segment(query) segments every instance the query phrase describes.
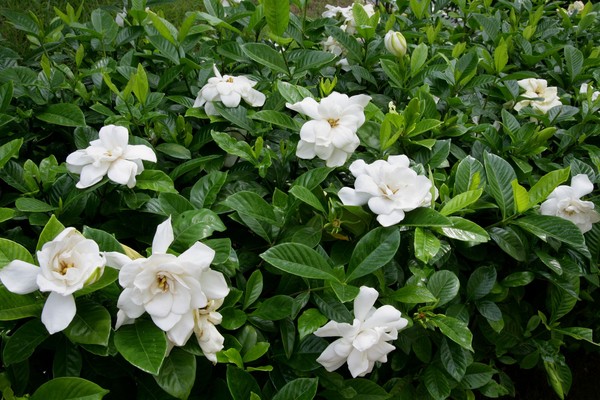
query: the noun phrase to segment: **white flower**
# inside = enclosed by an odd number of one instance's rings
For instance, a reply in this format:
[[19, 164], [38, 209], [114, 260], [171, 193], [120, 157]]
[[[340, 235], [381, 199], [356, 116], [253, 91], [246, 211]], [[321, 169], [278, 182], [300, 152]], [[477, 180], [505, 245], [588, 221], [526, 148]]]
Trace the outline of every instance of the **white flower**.
[[580, 200], [581, 197], [592, 192], [594, 187], [587, 174], [579, 174], [571, 178], [571, 186], [561, 185], [556, 188], [540, 206], [540, 211], [542, 215], [547, 215], [558, 216], [571, 221], [578, 226], [580, 230], [584, 233], [592, 229], [592, 224], [600, 221], [600, 215], [594, 210], [595, 206], [593, 202]]
[[353, 377], [364, 376], [372, 371], [375, 361], [387, 362], [387, 354], [396, 348], [388, 342], [397, 339], [398, 331], [406, 327], [408, 323], [406, 319], [401, 317], [401, 312], [390, 305], [385, 305], [377, 309], [373, 307], [378, 296], [378, 292], [372, 288], [362, 286], [358, 295], [354, 301], [354, 313], [355, 317], [352, 324], [331, 321], [313, 333], [317, 336], [322, 337], [340, 336], [341, 337], [330, 344], [316, 360], [330, 372], [337, 369], [347, 362], [349, 370]]
[[216, 311], [223, 303], [224, 299], [209, 300], [205, 308], [194, 310], [194, 333], [205, 357], [214, 363], [218, 362], [217, 361], [216, 353], [223, 349], [224, 345], [224, 338], [217, 329], [215, 325], [219, 325], [222, 321], [222, 315]]
[[341, 58], [345, 54], [345, 50], [342, 46], [336, 39], [330, 36], [325, 40], [321, 42], [323, 47], [324, 51], [332, 53], [340, 58], [335, 64], [340, 66], [342, 70], [346, 71], [350, 71], [350, 66], [347, 58]]
[[[579, 92], [580, 94], [587, 95], [588, 89], [588, 87], [593, 87], [587, 83], [582, 83], [580, 87]], [[596, 101], [596, 100], [600, 95], [600, 91], [595, 91], [595, 89], [592, 93], [591, 98], [592, 101]]]
[[144, 169], [141, 159], [156, 162], [156, 156], [152, 149], [145, 145], [128, 145], [129, 134], [127, 128], [121, 126], [109, 125], [99, 129], [99, 139], [90, 142], [90, 146], [85, 149], [73, 152], [66, 159], [68, 170], [74, 173], [80, 174], [80, 179], [76, 186], [81, 189], [89, 187], [101, 181], [106, 174], [111, 181], [120, 184], [125, 184], [131, 188], [135, 186], [136, 182], [135, 176], [140, 174]]
[[[343, 7], [328, 5], [324, 6], [327, 10], [321, 14], [325, 18], [337, 18], [341, 15], [343, 23], [341, 27], [347, 34], [353, 35], [356, 31], [356, 23], [354, 19], [353, 10], [353, 6]], [[373, 4], [368, 4], [364, 5], [359, 3], [363, 8], [366, 13], [369, 17], [373, 16], [375, 14], [375, 10]]]
[[407, 45], [406, 40], [402, 34], [402, 33], [390, 30], [387, 33], [384, 38], [384, 44], [387, 50], [391, 53], [397, 57], [402, 57], [406, 54], [407, 50]]
[[195, 108], [204, 106], [205, 110], [208, 115], [219, 115], [215, 108], [213, 102], [220, 101], [226, 107], [232, 108], [237, 107], [242, 99], [251, 106], [256, 107], [262, 106], [266, 99], [266, 95], [252, 88], [258, 83], [243, 76], [236, 77], [228, 75], [221, 75], [214, 64], [213, 67], [215, 77], [209, 78], [207, 84], [202, 87], [198, 94], [193, 106]]
[[76, 313], [76, 306], [73, 293], [87, 285], [93, 283], [102, 275], [106, 262], [105, 258], [100, 254], [98, 244], [92, 240], [86, 238], [73, 228], [66, 228], [51, 241], [44, 244], [41, 250], [36, 253], [40, 267], [20, 260], [14, 260], [0, 271], [0, 280], [9, 291], [19, 294], [31, 293], [37, 290], [50, 293], [46, 301], [40, 318], [50, 334], [64, 330], [72, 321]]
[[[221, 5], [224, 7], [230, 7], [232, 4], [227, 0], [221, 0]], [[238, 4], [242, 1], [240, 0], [232, 0], [230, 1], [234, 4]]]
[[193, 310], [207, 307], [210, 299], [224, 298], [229, 291], [223, 274], [209, 268], [216, 252], [199, 241], [179, 256], [167, 253], [167, 249], [174, 239], [170, 218], [158, 226], [152, 245], [152, 255], [148, 258], [140, 258], [124, 263], [119, 274], [119, 283], [124, 289], [119, 298], [116, 328], [131, 322], [146, 312], [150, 315], [154, 323], [167, 334], [168, 339], [178, 346], [183, 346], [192, 334], [195, 323]]
[[301, 128], [300, 135], [301, 139], [297, 148], [296, 155], [303, 159], [311, 159], [315, 157], [325, 160], [328, 167], [336, 167], [344, 164], [359, 145], [360, 141], [356, 133], [359, 128], [365, 121], [364, 109], [370, 100], [370, 96], [364, 95], [356, 95], [351, 97], [337, 92], [333, 92], [318, 103], [313, 98], [307, 98], [294, 104], [286, 103], [286, 107], [310, 117], [312, 120], [305, 122]]
[[583, 10], [585, 6], [583, 2], [581, 1], [576, 1], [571, 4], [568, 7], [567, 11], [569, 15], [577, 14]]
[[125, 23], [124, 24], [126, 17], [127, 19], [127, 11], [126, 7], [123, 7], [123, 10], [116, 15], [115, 20], [116, 24], [120, 27], [124, 27]]
[[403, 220], [405, 216], [405, 212], [413, 210], [419, 207], [429, 206], [432, 201], [432, 182], [426, 177], [418, 174], [413, 170], [409, 168], [409, 159], [404, 155], [388, 156], [388, 161], [378, 160], [368, 165], [362, 160], [356, 160], [350, 166], [350, 171], [356, 178], [354, 185], [355, 189], [344, 187], [339, 191], [338, 196], [345, 205], [368, 205], [372, 212], [378, 214], [377, 221], [383, 226], [391, 226]]
[[545, 114], [552, 108], [556, 106], [563, 105], [557, 95], [557, 87], [547, 87], [547, 81], [543, 79], [528, 78], [517, 81], [518, 85], [526, 91], [520, 96], [526, 98], [517, 103], [513, 108], [517, 111], [521, 110], [523, 107], [530, 106], [536, 110]]

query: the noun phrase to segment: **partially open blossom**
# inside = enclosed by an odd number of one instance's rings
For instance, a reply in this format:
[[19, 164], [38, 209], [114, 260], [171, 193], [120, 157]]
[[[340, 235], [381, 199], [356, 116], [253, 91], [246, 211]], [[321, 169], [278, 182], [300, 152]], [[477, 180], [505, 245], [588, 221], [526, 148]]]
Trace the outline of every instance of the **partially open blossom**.
[[222, 273], [209, 269], [215, 253], [210, 247], [198, 242], [179, 256], [167, 253], [167, 249], [174, 239], [170, 218], [158, 226], [152, 245], [152, 255], [148, 258], [137, 258], [122, 265], [119, 275], [119, 283], [124, 289], [119, 298], [116, 328], [131, 322], [146, 312], [150, 315], [153, 321], [158, 327], [166, 332], [169, 340], [178, 346], [183, 346], [193, 332], [195, 325], [194, 310], [205, 308], [209, 305], [209, 299], [222, 299], [228, 294], [229, 289]]
[[214, 363], [218, 362], [217, 361], [216, 353], [223, 349], [224, 345], [224, 338], [216, 328], [222, 321], [222, 316], [219, 312], [215, 311], [223, 304], [224, 298], [219, 299], [209, 300], [205, 308], [194, 310], [194, 333], [205, 357]]
[[557, 87], [547, 87], [547, 81], [543, 79], [528, 78], [517, 81], [518, 85], [526, 91], [520, 96], [526, 99], [520, 101], [515, 104], [514, 109], [518, 111], [527, 106], [531, 106], [532, 108], [545, 114], [552, 108], [562, 104], [557, 94]]
[[258, 83], [243, 76], [239, 76], [221, 75], [214, 64], [213, 68], [215, 76], [208, 79], [207, 84], [202, 87], [198, 94], [193, 106], [194, 108], [203, 107], [208, 115], [218, 115], [213, 103], [219, 101], [226, 107], [231, 108], [237, 107], [240, 103], [242, 99], [248, 104], [253, 107], [258, 107], [263, 105], [266, 99], [266, 95], [252, 88]]
[[99, 139], [90, 142], [90, 146], [85, 149], [75, 151], [68, 156], [66, 160], [68, 170], [74, 173], [80, 174], [80, 179], [76, 186], [81, 189], [89, 187], [101, 181], [106, 174], [112, 182], [126, 185], [131, 188], [137, 183], [135, 177], [145, 170], [141, 160], [156, 162], [157, 158], [153, 150], [145, 145], [128, 145], [129, 133], [126, 127], [109, 125], [99, 129]]
[[426, 177], [418, 174], [409, 167], [409, 159], [404, 155], [388, 156], [388, 161], [378, 160], [369, 165], [362, 160], [356, 160], [350, 166], [350, 171], [356, 178], [354, 188], [344, 187], [337, 193], [344, 205], [361, 205], [368, 204], [371, 211], [378, 215], [376, 220], [383, 226], [391, 226], [403, 220], [406, 212], [411, 211], [419, 207], [429, 206], [432, 201], [432, 182]]
[[327, 167], [336, 167], [344, 164], [359, 145], [360, 141], [356, 133], [359, 128], [365, 121], [364, 109], [370, 100], [370, 96], [364, 95], [356, 95], [351, 97], [337, 92], [333, 92], [319, 102], [311, 98], [307, 98], [294, 104], [286, 103], [286, 107], [310, 117], [312, 119], [304, 123], [300, 132], [300, 141], [297, 148], [296, 154], [299, 158], [310, 159], [317, 157], [326, 161]]
[[578, 174], [571, 179], [571, 186], [561, 185], [556, 188], [540, 206], [540, 210], [541, 214], [546, 215], [558, 216], [571, 221], [578, 226], [580, 230], [584, 233], [592, 229], [592, 224], [600, 221], [600, 215], [594, 210], [595, 206], [593, 202], [581, 200], [581, 197], [592, 192], [594, 187], [587, 174]]
[[354, 313], [355, 317], [352, 324], [330, 321], [313, 333], [318, 337], [341, 337], [329, 345], [316, 360], [330, 372], [337, 369], [347, 362], [352, 377], [364, 376], [372, 371], [376, 361], [387, 362], [387, 354], [396, 348], [388, 342], [397, 339], [399, 330], [404, 329], [408, 323], [406, 319], [401, 317], [401, 312], [389, 304], [376, 309], [374, 305], [379, 294], [375, 289], [363, 286], [354, 301]]
[[44, 292], [50, 292], [43, 309], [41, 319], [50, 334], [64, 330], [72, 321], [76, 313], [76, 305], [73, 293], [94, 282], [102, 275], [106, 262], [99, 250], [98, 244], [91, 239], [87, 239], [79, 232], [73, 228], [66, 228], [51, 241], [44, 244], [41, 250], [37, 252], [38, 266], [19, 260], [14, 260], [0, 271], [0, 280], [9, 291], [19, 294], [31, 293], [37, 290]]
[[407, 45], [406, 40], [402, 33], [390, 30], [387, 33], [384, 38], [384, 44], [387, 50], [391, 53], [397, 57], [402, 57], [406, 54], [407, 50]]
[[588, 90], [588, 88], [592, 88], [591, 99], [593, 101], [595, 101], [600, 95], [600, 91], [593, 90], [593, 87], [587, 83], [582, 83], [579, 90], [579, 93], [587, 96]]

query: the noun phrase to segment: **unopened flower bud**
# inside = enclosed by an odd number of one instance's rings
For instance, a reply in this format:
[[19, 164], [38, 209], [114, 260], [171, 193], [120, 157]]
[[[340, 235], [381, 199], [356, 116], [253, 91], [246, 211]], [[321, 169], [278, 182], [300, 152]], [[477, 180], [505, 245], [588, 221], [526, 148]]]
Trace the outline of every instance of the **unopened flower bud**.
[[402, 33], [389, 30], [385, 36], [384, 41], [385, 46], [388, 51], [398, 57], [402, 57], [406, 54], [407, 50], [407, 45], [406, 40]]

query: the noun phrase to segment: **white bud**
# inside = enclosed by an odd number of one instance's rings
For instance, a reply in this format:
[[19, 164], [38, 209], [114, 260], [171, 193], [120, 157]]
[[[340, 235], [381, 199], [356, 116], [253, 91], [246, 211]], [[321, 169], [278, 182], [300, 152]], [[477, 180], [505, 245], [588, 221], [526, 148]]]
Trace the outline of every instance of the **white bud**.
[[402, 57], [406, 54], [407, 50], [407, 45], [406, 40], [402, 34], [403, 33], [389, 30], [385, 36], [384, 41], [385, 46], [388, 51], [398, 57]]

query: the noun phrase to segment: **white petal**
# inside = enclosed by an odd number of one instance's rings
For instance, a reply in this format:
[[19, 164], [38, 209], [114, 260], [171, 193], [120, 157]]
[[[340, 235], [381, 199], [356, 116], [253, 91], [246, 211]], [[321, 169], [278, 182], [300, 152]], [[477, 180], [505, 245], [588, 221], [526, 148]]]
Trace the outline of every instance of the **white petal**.
[[262, 93], [254, 89], [248, 90], [248, 94], [243, 96], [244, 100], [250, 105], [254, 107], [259, 107], [263, 106], [266, 100], [266, 96]]
[[407, 320], [401, 317], [401, 312], [390, 305], [384, 305], [373, 312], [368, 319], [364, 323], [362, 328], [367, 329], [378, 327], [386, 327], [390, 329], [400, 330], [407, 326], [408, 322]]
[[208, 246], [200, 242], [196, 242], [194, 245], [180, 255], [177, 259], [182, 265], [192, 273], [192, 269], [200, 269], [196, 272], [199, 273], [203, 270], [209, 267], [213, 260], [215, 255], [215, 251]]
[[388, 163], [392, 165], [397, 166], [404, 168], [408, 168], [410, 163], [409, 158], [405, 155], [394, 155], [388, 157]]
[[342, 366], [346, 361], [348, 357], [338, 355], [335, 350], [337, 344], [337, 340], [328, 346], [321, 354], [316, 360], [319, 363], [324, 366], [326, 370], [330, 372], [335, 370]]
[[153, 150], [149, 147], [145, 145], [128, 145], [123, 155], [124, 158], [130, 160], [139, 159], [153, 162], [157, 162], [157, 157]]
[[172, 327], [167, 333], [168, 338], [177, 346], [184, 346], [187, 341], [191, 336], [193, 332], [194, 326], [194, 322], [193, 313], [192, 311], [182, 316], [181, 320]]
[[122, 266], [132, 261], [129, 257], [122, 253], [114, 251], [109, 252], [104, 252], [102, 253], [106, 261], [106, 265], [116, 269], [121, 269]]
[[55, 292], [51, 292], [44, 306], [41, 317], [42, 322], [50, 334], [52, 334], [64, 330], [72, 321], [76, 313], [76, 306], [74, 298], [72, 295], [63, 296]]
[[112, 125], [108, 125], [100, 129], [99, 133], [99, 137], [101, 142], [106, 149], [114, 149], [118, 147], [125, 149], [128, 143], [129, 133], [127, 128], [120, 126]]
[[334, 148], [329, 157], [325, 158], [326, 162], [326, 166], [331, 168], [343, 166], [350, 156], [350, 153], [348, 153], [343, 150]]
[[182, 315], [178, 314], [170, 313], [164, 318], [151, 315], [153, 322], [161, 329], [166, 332], [173, 328], [181, 319]]
[[286, 107], [293, 110], [303, 114], [313, 119], [320, 119], [320, 115], [318, 111], [318, 107], [319, 103], [317, 103], [315, 99], [308, 97], [299, 102], [292, 104], [286, 102]]
[[89, 156], [85, 150], [77, 150], [67, 156], [66, 161], [70, 169], [73, 166], [81, 167], [82, 166], [93, 162], [95, 160], [90, 156]]
[[153, 240], [152, 247], [152, 254], [166, 254], [167, 250], [169, 246], [174, 240], [174, 236], [173, 229], [171, 223], [171, 217], [170, 217], [158, 226]]
[[[121, 294], [118, 299], [117, 306], [123, 314], [129, 318], [134, 319], [142, 315], [145, 311], [144, 307], [140, 305], [133, 303], [131, 298], [134, 294], [134, 290], [130, 288], [126, 288]], [[121, 325], [119, 323], [117, 327]]]
[[157, 293], [145, 306], [146, 311], [152, 316], [163, 318], [170, 314], [173, 304], [173, 293], [166, 291], [168, 292]]
[[118, 159], [112, 163], [108, 171], [108, 176], [111, 181], [124, 185], [129, 183], [132, 177], [134, 177], [137, 173], [137, 166], [134, 162], [123, 159]]
[[358, 159], [360, 160], [356, 160], [350, 164], [349, 169], [352, 174], [356, 177], [360, 175], [365, 174], [365, 169], [367, 165], [364, 160]]
[[221, 94], [220, 98], [222, 103], [226, 107], [232, 108], [238, 106], [241, 100], [241, 96], [238, 92], [232, 91], [231, 93], [227, 94]]
[[397, 209], [387, 214], [379, 214], [376, 219], [384, 227], [388, 227], [397, 224], [403, 220], [405, 216], [405, 211], [401, 209]]
[[7, 290], [13, 293], [20, 294], [26, 294], [31, 293], [37, 290], [38, 286], [36, 282], [40, 269], [40, 268], [32, 264], [19, 260], [13, 260], [0, 271], [0, 280]]
[[346, 323], [339, 323], [335, 321], [329, 321], [328, 323], [321, 327], [317, 329], [313, 334], [320, 337], [326, 337], [345, 336], [350, 335], [353, 331], [353, 325]]
[[101, 181], [110, 166], [110, 163], [101, 163], [96, 166], [92, 164], [85, 165], [82, 169], [80, 175], [80, 181], [76, 185], [76, 187], [81, 189], [89, 187]]
[[361, 331], [356, 337], [353, 342], [353, 347], [362, 352], [367, 350], [374, 346], [380, 339], [380, 336], [376, 330], [372, 329], [367, 329]]
[[349, 370], [353, 378], [366, 375], [372, 368], [373, 363], [370, 364], [366, 352], [362, 352], [355, 349], [353, 349], [349, 355], [347, 361]]
[[389, 214], [396, 209], [396, 205], [394, 201], [389, 199], [385, 197], [373, 197], [368, 201], [369, 208], [376, 214]]
[[586, 174], [578, 174], [572, 178], [571, 182], [571, 186], [573, 190], [574, 195], [579, 198], [592, 192], [594, 188], [593, 184], [589, 178]]
[[379, 295], [378, 291], [373, 288], [362, 286], [361, 285], [359, 293], [354, 300], [354, 314], [357, 319], [361, 321], [364, 321], [374, 305]]
[[309, 143], [305, 141], [301, 140], [298, 143], [296, 151], [296, 156], [302, 159], [312, 159], [316, 156], [314, 143]]
[[344, 205], [359, 206], [366, 204], [371, 196], [369, 193], [359, 192], [353, 189], [347, 187], [343, 187], [338, 193], [338, 196]]
[[370, 96], [361, 94], [362, 95], [356, 95], [349, 98], [349, 100], [351, 103], [360, 105], [363, 108], [367, 106], [371, 99], [371, 97]]
[[203, 272], [200, 279], [203, 291], [208, 299], [219, 299], [224, 298], [228, 295], [229, 291], [224, 275], [220, 272], [209, 269]]

